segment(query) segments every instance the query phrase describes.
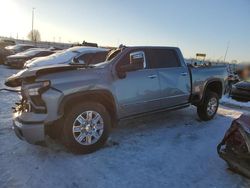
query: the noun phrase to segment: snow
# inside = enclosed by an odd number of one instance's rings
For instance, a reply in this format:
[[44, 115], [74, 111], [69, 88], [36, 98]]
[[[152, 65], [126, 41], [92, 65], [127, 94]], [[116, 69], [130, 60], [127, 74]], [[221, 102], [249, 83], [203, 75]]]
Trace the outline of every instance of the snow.
[[27, 56], [33, 56], [41, 52], [46, 51], [51, 51], [46, 49], [40, 48], [32, 48], [27, 50], [23, 52], [22, 52], [12, 55], [8, 56], [11, 57]]
[[24, 46], [32, 46], [34, 45], [24, 44], [19, 44], [15, 45], [12, 45], [5, 47], [6, 49], [11, 50], [16, 50]]
[[74, 51], [79, 53], [86, 52], [93, 52], [104, 51], [108, 51], [108, 49], [102, 48], [93, 47], [81, 46], [74, 46], [76, 47], [72, 47], [66, 50], [67, 51], [69, 51], [74, 52]]
[[[60, 144], [50, 139], [48, 147], [44, 147], [32, 145], [20, 140], [16, 137], [11, 129], [11, 107], [18, 98], [17, 94], [4, 92], [0, 92], [0, 171], [0, 187], [40, 188], [65, 187], [107, 187], [112, 188], [121, 187], [142, 187], [146, 188], [150, 187], [193, 188], [239, 188], [237, 187], [246, 188], [250, 187], [250, 180], [232, 172], [227, 170], [227, 165], [223, 160], [219, 158], [216, 152], [216, 147], [223, 137], [225, 132], [229, 127], [233, 119], [239, 117], [243, 112], [248, 113], [246, 109], [235, 109], [221, 106], [217, 115], [214, 120], [207, 122], [201, 122], [196, 115], [196, 109], [192, 107], [186, 109], [158, 114], [138, 119], [121, 122], [118, 127], [113, 130], [110, 139], [104, 148], [94, 153], [86, 155], [75, 155], [66, 151]], [[3, 87], [4, 79], [15, 72], [13, 69], [7, 69], [0, 65], [0, 87]]]
[[49, 56], [45, 57], [37, 58], [33, 60], [28, 62], [26, 66], [29, 67], [37, 67], [50, 65], [67, 63], [76, 56], [80, 54], [89, 53], [94, 53], [100, 51], [107, 51], [107, 49], [102, 48], [90, 47], [76, 46], [78, 47], [73, 47], [66, 50], [63, 50]]

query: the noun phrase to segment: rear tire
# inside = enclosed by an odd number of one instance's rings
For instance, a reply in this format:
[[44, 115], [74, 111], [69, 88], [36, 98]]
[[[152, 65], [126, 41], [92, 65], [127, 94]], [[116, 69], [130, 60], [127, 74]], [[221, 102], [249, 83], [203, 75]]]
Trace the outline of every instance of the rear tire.
[[212, 119], [213, 119], [217, 112], [219, 104], [219, 99], [218, 94], [214, 93], [216, 92], [212, 92], [208, 91], [206, 95], [202, 104], [198, 106], [197, 107], [197, 112], [200, 119], [204, 121], [208, 121]]
[[111, 121], [110, 116], [108, 112], [105, 107], [101, 104], [93, 102], [86, 102], [73, 107], [66, 115], [62, 132], [62, 140], [64, 144], [71, 152], [84, 154], [93, 152], [101, 148], [105, 143], [109, 136], [111, 125]]

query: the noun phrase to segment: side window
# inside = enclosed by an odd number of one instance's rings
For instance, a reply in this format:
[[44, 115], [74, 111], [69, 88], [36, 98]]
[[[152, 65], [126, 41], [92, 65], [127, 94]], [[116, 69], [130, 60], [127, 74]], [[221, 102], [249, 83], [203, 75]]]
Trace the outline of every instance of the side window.
[[180, 67], [181, 65], [181, 64], [175, 51], [174, 50], [162, 49], [153, 49], [149, 51], [148, 56], [150, 67], [151, 68], [167, 68]]
[[43, 53], [42, 51], [40, 55], [43, 56], [47, 56], [52, 54], [53, 52], [48, 51], [44, 51]]
[[22, 47], [19, 49], [24, 51], [28, 49], [30, 49], [26, 46]]
[[91, 64], [95, 64], [103, 62], [107, 59], [106, 58], [108, 52], [104, 51], [105, 52], [99, 52], [95, 53], [92, 61]]
[[46, 56], [47, 54], [47, 52], [41, 52], [36, 55], [38, 56]]
[[30, 46], [27, 46], [26, 45], [25, 50], [32, 48], [34, 47]]
[[87, 64], [91, 64], [93, 58], [93, 54], [91, 53], [87, 54], [85, 54], [80, 56], [79, 58], [78, 56], [78, 60], [80, 60]]

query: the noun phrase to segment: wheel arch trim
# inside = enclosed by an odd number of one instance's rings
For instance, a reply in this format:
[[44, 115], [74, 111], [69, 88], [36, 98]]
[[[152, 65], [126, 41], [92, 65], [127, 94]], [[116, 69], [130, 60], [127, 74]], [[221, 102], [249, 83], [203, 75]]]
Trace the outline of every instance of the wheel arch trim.
[[[115, 118], [117, 118], [117, 109], [118, 109], [115, 97], [113, 95], [110, 91], [102, 89], [99, 90], [83, 91], [82, 91], [67, 95], [68, 96], [64, 96], [64, 97], [60, 103], [58, 109], [58, 115], [59, 113], [62, 117], [63, 116], [65, 112], [65, 108], [68, 103], [72, 100], [73, 101], [77, 99], [75, 98], [87, 97], [91, 96], [96, 97], [101, 95], [109, 98], [105, 98], [106, 102], [107, 100], [108, 99], [112, 99], [109, 101], [107, 101], [112, 103], [112, 107], [114, 111]], [[98, 100], [97, 102], [99, 102]], [[111, 115], [112, 117], [112, 114]]]

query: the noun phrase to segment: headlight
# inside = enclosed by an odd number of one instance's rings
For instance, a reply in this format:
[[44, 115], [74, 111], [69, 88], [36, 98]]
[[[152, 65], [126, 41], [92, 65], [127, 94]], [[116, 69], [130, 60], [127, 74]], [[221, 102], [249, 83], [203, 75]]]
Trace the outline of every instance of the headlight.
[[50, 81], [44, 81], [40, 82], [37, 82], [33, 84], [30, 85], [28, 90], [28, 94], [31, 96], [34, 96], [41, 95], [41, 93], [42, 93], [48, 89], [50, 85]]

